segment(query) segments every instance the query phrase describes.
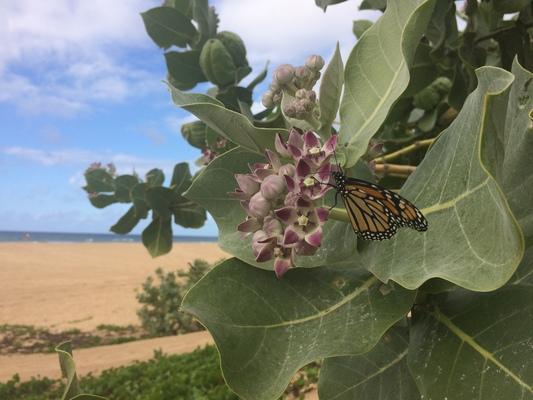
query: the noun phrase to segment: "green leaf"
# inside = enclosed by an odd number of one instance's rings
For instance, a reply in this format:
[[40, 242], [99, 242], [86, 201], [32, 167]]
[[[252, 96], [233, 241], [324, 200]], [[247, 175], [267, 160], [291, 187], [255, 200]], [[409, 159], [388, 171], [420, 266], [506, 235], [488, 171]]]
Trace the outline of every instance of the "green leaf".
[[493, 290], [501, 286], [511, 277], [523, 255], [524, 245], [520, 229], [495, 178], [489, 173], [497, 164], [496, 159], [482, 160], [482, 149], [491, 137], [495, 121], [505, 120], [509, 90], [513, 77], [509, 72], [493, 67], [484, 67], [477, 70], [478, 88], [469, 96], [457, 118], [441, 135], [403, 187], [401, 194], [418, 206], [429, 221], [428, 232], [420, 233], [410, 229], [401, 230], [392, 240], [376, 245], [369, 246], [368, 268], [383, 281], [391, 279], [408, 288], [416, 288], [430, 278], [439, 277], [471, 290], [484, 291]]
[[139, 183], [139, 179], [133, 175], [122, 175], [115, 178], [115, 197], [118, 202], [127, 203], [132, 202], [130, 193], [133, 187]]
[[185, 109], [199, 118], [220, 135], [245, 148], [258, 153], [263, 153], [265, 149], [274, 147], [274, 143], [275, 133], [284, 132], [284, 130], [267, 128], [257, 128], [243, 115], [225, 108], [221, 102], [209, 96], [201, 94], [191, 94], [183, 92], [173, 86], [169, 85], [173, 100], [176, 105]]
[[456, 9], [455, 2], [451, 1], [437, 1], [434, 11], [429, 23], [425, 34], [426, 36], [432, 44], [433, 52], [441, 47], [447, 42], [452, 43], [458, 39], [458, 32], [456, 16]]
[[[410, 80], [408, 86], [402, 94], [401, 98], [411, 97], [432, 83], [436, 79], [439, 77], [439, 71], [438, 67], [434, 62], [431, 55], [432, 47], [422, 42], [418, 47], [415, 54], [415, 58], [410, 69]], [[394, 109], [394, 105], [393, 108], [386, 119], [391, 119], [391, 113]], [[396, 118], [392, 118], [394, 121]]]
[[174, 191], [168, 188], [164, 187], [148, 187], [145, 193], [146, 202], [148, 203], [149, 207], [153, 209], [154, 213], [161, 219], [166, 220], [171, 218], [171, 213], [170, 209], [171, 205], [176, 199], [176, 195]]
[[263, 70], [245, 87], [251, 92], [253, 92], [253, 91], [257, 85], [264, 81], [264, 80], [267, 76], [269, 63], [268, 60]]
[[63, 377], [67, 379], [67, 382], [65, 386], [65, 390], [60, 400], [107, 400], [103, 397], [94, 395], [83, 394], [79, 386], [79, 381], [76, 372], [75, 363], [72, 356], [72, 350], [71, 343], [68, 341], [59, 344], [55, 349], [59, 357], [59, 361]]
[[503, 14], [519, 12], [526, 7], [531, 4], [531, 0], [493, 0], [493, 6], [496, 11]]
[[325, 12], [328, 6], [341, 3], [347, 0], [315, 0], [315, 4], [319, 7]]
[[320, 118], [320, 126], [319, 135], [325, 140], [331, 136], [331, 127], [337, 115], [341, 96], [344, 79], [344, 72], [342, 58], [340, 53], [339, 44], [337, 43], [334, 54], [325, 71], [321, 80], [319, 96]]
[[164, 6], [173, 7], [175, 8], [183, 14], [190, 18], [192, 18], [192, 12], [193, 2], [196, 0], [165, 0], [163, 4]]
[[179, 47], [186, 47], [186, 45], [192, 43], [197, 33], [194, 26], [188, 18], [175, 8], [169, 7], [155, 7], [141, 14], [144, 22], [147, 33], [158, 46], [165, 49], [175, 45]]
[[[502, 171], [496, 176], [504, 190], [510, 207], [517, 219], [522, 229], [525, 238], [526, 254], [514, 277], [515, 282], [528, 282], [533, 284], [533, 221], [531, 217], [533, 210], [533, 184], [533, 165], [530, 160], [533, 153], [533, 120], [528, 114], [533, 108], [533, 73], [524, 68], [515, 60], [512, 71], [515, 76], [515, 80], [511, 88], [505, 121], [502, 117], [495, 120], [500, 124], [494, 124], [495, 131], [494, 142], [485, 146], [485, 157], [498, 160], [498, 166], [497, 170]], [[499, 149], [499, 153], [490, 155], [486, 150]]]
[[434, 307], [421, 307], [414, 313], [408, 357], [409, 367], [424, 398], [429, 399], [439, 399], [468, 400], [533, 399], [533, 302], [533, 287], [529, 286], [511, 285], [492, 293], [473, 293], [460, 290], [433, 297]]
[[164, 182], [165, 177], [163, 171], [160, 169], [154, 168], [147, 172], [145, 176], [146, 182], [149, 186], [161, 186]]
[[[249, 173], [248, 164], [266, 161], [263, 157], [240, 148], [235, 148], [214, 159], [195, 179], [189, 189], [184, 196], [203, 206], [213, 217], [218, 226], [219, 234], [219, 245], [222, 249], [254, 266], [264, 269], [273, 269], [273, 262], [257, 263], [251, 249], [251, 235], [244, 238], [237, 230], [237, 225], [244, 221], [246, 217], [244, 210], [237, 199], [232, 198], [228, 193], [233, 192], [238, 185], [233, 174], [240, 173]], [[356, 238], [350, 225], [343, 222], [331, 221], [324, 226], [322, 245], [314, 256], [306, 256], [298, 257], [296, 261], [297, 266], [308, 267], [313, 267], [336, 264], [349, 259], [354, 264], [358, 264], [357, 257]]]
[[371, 351], [362, 355], [327, 358], [322, 365], [319, 378], [318, 389], [320, 400], [395, 400], [402, 399], [411, 400], [420, 399], [420, 395], [407, 367], [407, 357], [409, 340], [407, 329], [403, 327], [395, 326], [388, 331]]
[[114, 195], [102, 194], [98, 194], [93, 196], [89, 196], [89, 200], [92, 205], [97, 208], [104, 208], [108, 206], [117, 202], [116, 199]]
[[205, 209], [197, 204], [191, 201], [179, 203], [172, 207], [172, 212], [174, 216], [174, 220], [176, 224], [186, 228], [199, 228], [203, 226], [207, 218]]
[[355, 354], [366, 352], [374, 346], [385, 331], [408, 311], [414, 299], [414, 293], [395, 287], [385, 295], [379, 290], [382, 285], [377, 279], [361, 269], [348, 268], [342, 269], [324, 268], [307, 270], [299, 269], [290, 271], [281, 279], [276, 279], [274, 273], [253, 268], [237, 259], [230, 259], [220, 264], [211, 271], [188, 292], [182, 303], [182, 309], [194, 315], [211, 333], [220, 352], [223, 374], [230, 388], [244, 399], [262, 400], [277, 399], [288, 384], [293, 374], [301, 367], [314, 360], [329, 356]]
[[142, 231], [142, 241], [152, 257], [156, 257], [167, 253], [171, 251], [173, 241], [171, 223], [171, 219], [162, 219], [156, 216], [155, 216], [151, 223]]
[[218, 17], [213, 7], [208, 7], [208, 0], [193, 0], [193, 19], [197, 22], [200, 34], [200, 38], [197, 45], [201, 48], [201, 47], [206, 40], [215, 36], [218, 26]]
[[113, 192], [115, 189], [114, 178], [108, 171], [103, 168], [96, 168], [94, 169], [89, 169], [85, 171], [84, 176], [87, 184], [83, 189], [89, 193]]
[[352, 30], [357, 39], [360, 39], [363, 33], [370, 28], [373, 24], [373, 22], [368, 20], [354, 20]]
[[384, 121], [393, 104], [406, 88], [409, 82], [409, 68], [413, 61], [416, 49], [429, 21], [435, 2], [434, 0], [410, 0], [406, 1], [390, 0], [384, 14], [365, 34], [355, 45], [346, 63], [345, 70], [345, 87], [340, 109], [341, 127], [339, 134], [340, 146], [346, 147], [347, 167], [354, 165], [361, 155], [365, 153], [370, 139], [376, 132]]
[[130, 193], [131, 199], [135, 208], [135, 215], [138, 217], [143, 219], [147, 217], [149, 209], [148, 205], [146, 201], [146, 190], [149, 186], [145, 183], [140, 183], [132, 187]]
[[200, 68], [199, 61], [200, 52], [193, 49], [192, 51], [178, 52], [173, 51], [165, 53], [165, 59], [170, 78], [172, 81], [173, 85], [182, 90], [188, 90], [194, 88], [198, 83], [207, 81], [207, 79]]
[[133, 205], [110, 229], [113, 232], [119, 234], [126, 234], [130, 233], [133, 228], [137, 225], [141, 218], [136, 214], [136, 209]]
[[191, 183], [192, 177], [190, 172], [188, 163], [184, 162], [175, 165], [171, 181], [171, 188], [176, 194], [181, 195], [187, 190]]
[[387, 0], [363, 0], [360, 6], [360, 10], [364, 10], [371, 9], [383, 11], [386, 9], [387, 4]]

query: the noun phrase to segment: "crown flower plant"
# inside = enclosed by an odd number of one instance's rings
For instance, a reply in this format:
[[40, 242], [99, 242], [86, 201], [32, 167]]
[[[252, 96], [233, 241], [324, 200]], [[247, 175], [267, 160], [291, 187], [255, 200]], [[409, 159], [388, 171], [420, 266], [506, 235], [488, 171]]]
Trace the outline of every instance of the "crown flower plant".
[[[248, 49], [236, 33], [218, 32], [218, 16], [207, 0], [168, 1], [142, 15], [149, 35], [164, 52], [169, 76], [167, 87], [175, 105], [199, 118], [181, 129], [185, 140], [203, 154], [193, 175], [185, 163], [177, 164], [167, 184], [162, 170], [151, 170], [144, 176], [120, 175], [98, 163], [85, 174], [90, 203], [101, 209], [117, 202], [131, 206], [111, 230], [127, 234], [137, 223], [144, 224], [143, 243], [154, 257], [171, 251], [173, 226], [201, 227], [209, 214], [217, 225], [218, 245], [230, 257], [216, 266], [189, 291], [180, 305], [210, 331], [219, 350], [224, 379], [235, 395], [245, 400], [279, 400], [299, 369], [321, 359], [318, 396], [321, 400], [357, 398], [361, 400], [432, 399], [472, 400], [533, 399], [533, 271], [532, 252], [533, 176], [531, 126], [533, 103], [533, 7], [530, 1], [466, 1], [461, 11], [453, 0], [361, 1], [361, 9], [375, 9], [377, 21], [353, 20], [353, 49], [344, 61], [340, 50], [351, 43], [338, 43], [327, 62], [318, 53], [292, 65], [283, 60], [246, 78], [256, 60], [248, 60], [258, 49]], [[323, 10], [343, 1], [315, 0]], [[342, 196], [342, 204], [333, 204], [333, 194]], [[258, 98], [264, 107], [256, 111]], [[202, 93], [188, 92], [198, 86]]]
[[268, 162], [249, 165], [251, 173], [234, 175], [238, 186], [231, 195], [239, 200], [247, 215], [246, 220], [238, 225], [237, 229], [247, 235], [252, 235], [252, 248], [257, 262], [264, 262], [274, 259], [274, 270], [278, 278], [282, 277], [288, 269], [295, 266], [295, 256], [300, 255], [313, 255], [322, 243], [322, 227], [328, 218], [329, 209], [317, 205], [331, 187], [323, 184], [329, 182], [331, 174], [331, 158], [335, 149], [337, 138], [334, 134], [323, 145], [316, 133], [309, 131], [304, 133], [292, 128], [286, 141], [278, 134], [275, 139], [275, 151], [267, 150], [265, 155]]

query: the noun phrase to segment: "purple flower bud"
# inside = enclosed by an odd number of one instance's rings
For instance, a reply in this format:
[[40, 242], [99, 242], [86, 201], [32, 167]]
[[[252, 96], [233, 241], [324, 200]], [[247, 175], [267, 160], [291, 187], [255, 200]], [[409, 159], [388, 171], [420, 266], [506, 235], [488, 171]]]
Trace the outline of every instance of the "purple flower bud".
[[291, 82], [294, 76], [295, 71], [293, 66], [289, 64], [283, 64], [279, 66], [278, 66], [274, 72], [274, 78], [277, 83], [282, 86], [287, 84]]
[[237, 226], [237, 230], [241, 232], [248, 233], [254, 232], [261, 228], [261, 224], [259, 222], [256, 218], [248, 218], [248, 219]]
[[280, 221], [277, 219], [273, 217], [268, 216], [264, 218], [263, 226], [263, 230], [269, 237], [273, 237], [280, 236], [283, 234], [283, 227]]
[[311, 168], [309, 164], [302, 158], [298, 162], [296, 166], [296, 176], [304, 178], [308, 176], [311, 172]]
[[270, 201], [274, 200], [283, 194], [287, 187], [285, 181], [284, 177], [274, 174], [266, 177], [261, 184], [261, 194], [263, 198]]
[[253, 179], [250, 175], [240, 174], [235, 174], [235, 178], [242, 192], [251, 196], [259, 191], [260, 186], [258, 182], [254, 180]]
[[297, 148], [302, 148], [303, 146], [303, 140], [302, 135], [299, 131], [295, 129], [291, 129], [289, 133], [289, 137], [287, 143], [289, 145], [291, 145]]
[[270, 162], [270, 164], [275, 171], [278, 171], [281, 166], [281, 162], [279, 158], [275, 153], [270, 150], [267, 149], [266, 151], [266, 155], [268, 159]]
[[275, 148], [277, 152], [281, 155], [285, 157], [290, 157], [290, 154], [287, 148], [287, 146], [283, 140], [280, 134], [278, 133], [275, 138]]
[[89, 171], [95, 170], [101, 168], [101, 163], [99, 162], [95, 162], [91, 163], [87, 169]]
[[274, 106], [273, 95], [272, 91], [268, 90], [263, 94], [262, 99], [262, 104], [267, 108], [271, 108]]
[[313, 75], [313, 72], [308, 68], [304, 66], [300, 66], [300, 67], [295, 68], [295, 74], [296, 78], [303, 81], [310, 80]]
[[304, 142], [305, 146], [309, 149], [316, 148], [319, 152], [320, 150], [320, 142], [318, 138], [313, 132], [309, 131], [304, 134]]
[[281, 257], [276, 257], [274, 264], [274, 270], [276, 275], [278, 279], [282, 277], [287, 271], [291, 266], [291, 261], [289, 258], [283, 257], [279, 256]]
[[295, 92], [295, 97], [298, 99], [306, 99], [307, 97], [307, 90], [305, 89], [300, 89]]
[[321, 56], [317, 55], [311, 55], [306, 59], [305, 66], [314, 71], [320, 71], [323, 67], [325, 65], [325, 61], [324, 60]]
[[297, 108], [297, 104], [293, 102], [294, 103], [288, 103], [283, 105], [283, 112], [287, 117], [291, 118], [295, 118], [298, 112]]
[[317, 248], [321, 246], [322, 236], [322, 230], [319, 226], [315, 231], [305, 236], [305, 241], [312, 246]]
[[248, 206], [248, 214], [252, 217], [263, 218], [267, 215], [270, 210], [271, 205], [269, 201], [263, 197], [260, 191], [251, 197]]
[[279, 168], [278, 173], [281, 176], [290, 176], [290, 177], [294, 176], [295, 172], [295, 168], [293, 164], [285, 164]]

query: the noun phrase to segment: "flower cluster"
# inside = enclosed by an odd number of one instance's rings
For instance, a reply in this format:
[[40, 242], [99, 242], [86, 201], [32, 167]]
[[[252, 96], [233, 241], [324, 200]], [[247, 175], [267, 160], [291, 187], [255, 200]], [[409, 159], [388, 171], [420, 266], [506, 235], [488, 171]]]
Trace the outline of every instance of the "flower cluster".
[[288, 93], [296, 99], [285, 105], [283, 111], [288, 117], [300, 119], [305, 119], [314, 111], [316, 104], [316, 94], [312, 89], [321, 75], [320, 71], [323, 67], [325, 63], [322, 57], [318, 55], [313, 55], [307, 58], [304, 66], [294, 67], [288, 64], [281, 65], [274, 71], [273, 80], [269, 88], [263, 95], [262, 102], [265, 107], [270, 108], [280, 103], [284, 91]]
[[322, 146], [316, 134], [312, 132], [301, 133], [295, 129], [291, 129], [287, 142], [278, 134], [275, 141], [276, 152], [266, 150], [267, 163], [257, 163], [250, 166], [251, 173], [234, 175], [239, 186], [231, 195], [239, 199], [248, 216], [236, 229], [246, 234], [252, 234], [252, 248], [257, 262], [264, 262], [274, 258], [274, 270], [279, 278], [290, 268], [294, 267], [295, 255], [313, 255], [321, 244], [322, 238], [322, 226], [328, 218], [329, 209], [315, 206], [315, 201], [323, 197], [330, 187], [320, 182], [328, 182], [331, 174], [330, 159], [336, 147], [336, 136], [334, 135]]

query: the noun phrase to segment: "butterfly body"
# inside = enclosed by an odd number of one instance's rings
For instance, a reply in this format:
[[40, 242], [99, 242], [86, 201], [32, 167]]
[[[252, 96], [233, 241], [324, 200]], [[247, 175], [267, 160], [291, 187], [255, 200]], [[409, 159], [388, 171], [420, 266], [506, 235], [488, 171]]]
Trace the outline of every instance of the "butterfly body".
[[346, 177], [342, 171], [334, 171], [333, 176], [337, 195], [341, 195], [344, 204], [354, 231], [362, 238], [366, 240], [379, 240], [390, 239], [396, 232], [399, 227], [408, 227], [420, 231], [426, 231], [428, 226], [427, 221], [418, 208], [401, 196], [385, 188], [360, 179]]

